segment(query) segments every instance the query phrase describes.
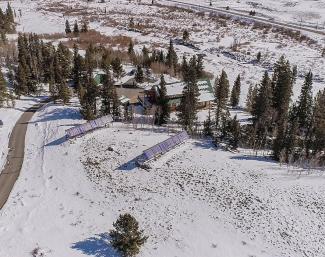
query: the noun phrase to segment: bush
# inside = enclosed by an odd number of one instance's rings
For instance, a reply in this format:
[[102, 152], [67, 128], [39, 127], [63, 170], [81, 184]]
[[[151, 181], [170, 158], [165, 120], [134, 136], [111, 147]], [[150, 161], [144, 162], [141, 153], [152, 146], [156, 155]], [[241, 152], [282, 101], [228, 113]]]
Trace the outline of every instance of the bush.
[[114, 230], [111, 230], [109, 234], [112, 239], [111, 243], [114, 248], [121, 252], [123, 257], [131, 257], [136, 256], [139, 252], [141, 247], [146, 241], [149, 237], [144, 236], [142, 230], [139, 230], [139, 226], [137, 221], [131, 214], [125, 213], [127, 214], [120, 215], [116, 222], [113, 224]]

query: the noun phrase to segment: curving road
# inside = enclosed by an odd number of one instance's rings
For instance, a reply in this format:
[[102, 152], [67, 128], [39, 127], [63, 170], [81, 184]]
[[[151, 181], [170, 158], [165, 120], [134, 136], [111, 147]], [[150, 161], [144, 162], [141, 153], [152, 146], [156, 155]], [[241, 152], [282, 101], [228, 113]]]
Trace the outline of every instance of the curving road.
[[325, 30], [316, 29], [309, 27], [305, 26], [301, 26], [283, 22], [278, 21], [269, 19], [269, 20], [261, 17], [253, 16], [248, 15], [234, 11], [216, 7], [204, 6], [205, 5], [194, 4], [176, 0], [161, 0], [161, 2], [165, 2], [165, 3], [170, 5], [172, 4], [177, 7], [179, 7], [196, 10], [197, 11], [202, 11], [207, 12], [224, 14], [240, 18], [244, 18], [248, 20], [260, 22], [261, 23], [273, 25], [273, 26], [283, 28], [287, 28], [301, 31], [310, 32], [320, 35], [325, 35]]
[[24, 158], [25, 146], [25, 137], [27, 129], [28, 123], [36, 111], [51, 100], [45, 100], [25, 111], [21, 116], [15, 125], [10, 136], [9, 143], [9, 151], [6, 163], [3, 170], [0, 174], [0, 208], [1, 210], [7, 200], [20, 173], [22, 166]]

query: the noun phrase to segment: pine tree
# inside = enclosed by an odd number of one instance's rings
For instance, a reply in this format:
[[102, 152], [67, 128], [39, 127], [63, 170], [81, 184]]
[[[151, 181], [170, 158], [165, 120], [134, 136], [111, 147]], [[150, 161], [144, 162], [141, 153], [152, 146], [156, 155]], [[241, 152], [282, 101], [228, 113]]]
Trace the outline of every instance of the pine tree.
[[123, 72], [123, 66], [122, 66], [120, 58], [117, 57], [113, 59], [111, 63], [112, 69], [114, 74], [116, 78], [120, 78]]
[[241, 89], [241, 79], [239, 74], [235, 82], [231, 92], [230, 103], [233, 108], [238, 106], [239, 102], [239, 100]]
[[277, 114], [277, 121], [283, 122], [287, 118], [289, 109], [291, 94], [292, 94], [293, 80], [292, 71], [291, 71], [289, 62], [282, 56], [279, 60], [275, 65], [274, 75], [273, 81], [275, 82], [274, 86], [273, 95], [273, 106]]
[[79, 52], [78, 46], [75, 44], [74, 43], [73, 50], [73, 64], [72, 75], [74, 83], [74, 86], [79, 90], [80, 85], [82, 77], [83, 63], [83, 59]]
[[0, 69], [0, 107], [3, 107], [5, 102], [6, 102], [8, 98], [8, 94], [7, 85], [3, 75], [1, 71], [1, 66]]
[[211, 109], [209, 105], [208, 116], [207, 120], [204, 121], [204, 125], [203, 134], [206, 136], [213, 136], [213, 129], [212, 131], [213, 124], [212, 124], [213, 122], [211, 118]]
[[322, 164], [325, 165], [324, 153], [325, 149], [325, 107], [324, 109], [325, 103], [325, 89], [322, 89], [324, 90], [318, 92], [315, 98], [315, 102], [313, 110], [312, 123], [311, 130], [309, 136], [309, 148], [313, 149], [313, 154], [314, 156], [320, 153], [323, 153], [323, 157]]
[[[261, 82], [259, 88], [258, 86], [256, 97], [252, 107], [252, 113], [255, 119], [255, 120], [259, 120], [263, 119], [265, 122], [265, 119], [270, 118], [272, 110], [272, 91], [271, 82], [267, 71], [265, 71]], [[252, 88], [251, 91], [252, 93]]]
[[240, 137], [241, 133], [241, 129], [240, 124], [237, 118], [237, 116], [235, 116], [231, 121], [230, 119], [229, 126], [230, 138], [230, 142], [229, 142], [232, 149], [237, 149], [239, 145]]
[[149, 52], [148, 49], [144, 46], [143, 45], [142, 54], [142, 63], [144, 67], [149, 68], [151, 64], [151, 60], [149, 56]]
[[113, 116], [116, 117], [120, 117], [120, 103], [117, 92], [115, 87], [114, 85], [111, 89], [112, 100], [112, 104]]
[[246, 99], [246, 110], [251, 113], [255, 112], [254, 111], [253, 109], [255, 105], [255, 102], [257, 94], [257, 86], [250, 85], [248, 91], [248, 93]]
[[216, 119], [216, 128], [218, 131], [220, 120], [227, 109], [227, 105], [229, 94], [229, 84], [228, 77], [225, 71], [223, 69], [220, 77], [215, 85], [215, 93], [216, 113], [215, 112]]
[[189, 62], [187, 74], [185, 75], [186, 79], [184, 80], [185, 86], [183, 90], [183, 94], [181, 100], [181, 102], [178, 108], [178, 115], [179, 121], [183, 128], [192, 134], [194, 128], [194, 124], [197, 119], [197, 115], [198, 95], [199, 95], [197, 83], [196, 64], [196, 59], [194, 55]]
[[70, 89], [67, 84], [66, 82], [62, 81], [58, 84], [58, 96], [62, 101], [64, 105], [68, 103], [71, 97], [71, 94]]
[[120, 251], [123, 257], [131, 257], [136, 256], [140, 251], [140, 247], [147, 241], [148, 237], [143, 235], [143, 231], [139, 229], [139, 224], [133, 216], [129, 214], [124, 214], [119, 216], [119, 217], [115, 223], [113, 223], [114, 230], [111, 230], [109, 234], [112, 240], [112, 246], [119, 251]]
[[141, 65], [137, 65], [137, 69], [135, 75], [135, 81], [139, 83], [143, 83], [144, 81], [144, 73]]
[[83, 84], [81, 88], [82, 92], [81, 97], [82, 95], [81, 104], [81, 109], [80, 111], [83, 116], [86, 120], [91, 120], [96, 118], [97, 114], [97, 108], [96, 99], [98, 94], [98, 90], [96, 84], [94, 80], [90, 74], [87, 74], [83, 80]]
[[174, 51], [174, 46], [172, 40], [170, 40], [170, 41], [167, 54], [166, 57], [166, 63], [168, 66], [168, 67], [176, 69], [177, 63], [178, 63], [178, 59], [175, 49]]
[[306, 75], [304, 85], [302, 86], [301, 93], [299, 97], [297, 109], [297, 116], [298, 114], [300, 128], [302, 128], [307, 129], [310, 125], [310, 124], [312, 117], [313, 100], [312, 91], [312, 78], [313, 76], [310, 70]]
[[182, 37], [184, 42], [187, 42], [188, 41], [190, 36], [188, 31], [186, 30], [183, 31], [183, 36]]
[[76, 20], [74, 24], [73, 32], [75, 35], [79, 35], [79, 31], [80, 33], [78, 23]]
[[203, 55], [201, 54], [197, 56], [197, 61], [196, 70], [197, 76], [198, 78], [202, 78], [204, 75], [204, 70], [203, 59]]
[[130, 57], [133, 57], [135, 54], [133, 41], [131, 39], [128, 47], [128, 53]]
[[71, 34], [72, 31], [71, 30], [70, 24], [68, 20], [66, 20], [65, 27], [65, 33], [68, 34], [66, 35]]
[[166, 124], [170, 116], [170, 110], [168, 102], [169, 100], [167, 96], [167, 91], [166, 84], [163, 73], [160, 78], [159, 88], [158, 107], [159, 105], [158, 123], [159, 125]]
[[101, 94], [102, 103], [101, 106], [101, 113], [104, 115], [111, 114], [112, 112], [111, 108], [113, 95], [112, 97], [112, 92], [111, 88], [114, 87], [112, 79], [109, 71], [107, 72], [105, 76]]

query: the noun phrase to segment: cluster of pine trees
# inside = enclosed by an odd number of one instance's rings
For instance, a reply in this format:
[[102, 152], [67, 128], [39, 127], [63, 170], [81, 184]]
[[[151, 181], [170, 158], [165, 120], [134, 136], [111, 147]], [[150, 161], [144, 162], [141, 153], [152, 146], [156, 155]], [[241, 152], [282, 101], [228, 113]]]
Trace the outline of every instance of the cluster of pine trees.
[[6, 41], [6, 35], [7, 33], [11, 33], [15, 31], [15, 22], [14, 20], [15, 14], [9, 3], [8, 2], [6, 10], [4, 12], [0, 7], [0, 42], [5, 43]]
[[325, 90], [318, 92], [317, 96], [314, 98], [312, 93], [313, 75], [311, 71], [306, 74], [304, 83], [298, 100], [292, 103], [292, 91], [293, 87], [296, 82], [297, 71], [296, 67], [291, 67], [289, 62], [282, 56], [275, 66], [271, 79], [266, 71], [260, 85], [250, 90], [248, 97], [248, 105], [253, 117], [253, 124], [248, 133], [250, 134], [249, 141], [250, 145], [257, 149], [271, 148], [276, 159], [283, 162], [298, 163], [313, 162], [313, 165], [325, 165], [325, 159], [324, 154], [325, 146], [325, 110], [319, 107], [324, 105]]
[[80, 32], [81, 33], [85, 33], [88, 32], [88, 25], [86, 21], [82, 22], [82, 25], [80, 29], [79, 26], [78, 21], [75, 21], [73, 28], [72, 30], [70, 24], [70, 23], [67, 19], [66, 21], [65, 26], [65, 31], [67, 35], [69, 35], [73, 34], [74, 36], [78, 36]]
[[60, 42], [56, 49], [51, 43], [45, 43], [35, 34], [19, 34], [18, 39], [18, 65], [8, 72], [11, 74], [15, 73], [15, 79], [13, 82], [14, 91], [17, 96], [32, 94], [39, 94], [43, 89], [42, 85], [48, 82], [50, 91], [54, 99], [61, 98], [65, 104], [69, 101], [70, 93], [67, 83], [70, 73], [70, 64], [71, 54], [68, 48], [61, 43]]
[[247, 110], [252, 114], [252, 124], [245, 125], [241, 126], [236, 116], [230, 119], [229, 110], [229, 106], [234, 107], [238, 106], [241, 85], [240, 76], [238, 76], [231, 91], [229, 100], [229, 83], [226, 72], [223, 70], [221, 76], [216, 79], [215, 86], [215, 120], [211, 119], [210, 114], [204, 125], [204, 133], [209, 136], [214, 135], [217, 142], [223, 141], [228, 143], [231, 147], [236, 148], [240, 145], [246, 147], [250, 147], [256, 150], [263, 149], [268, 149], [272, 150], [275, 159], [284, 162], [305, 164], [306, 162], [313, 165], [325, 165], [325, 159], [324, 153], [325, 149], [325, 110], [320, 107], [325, 105], [325, 90], [319, 92], [314, 99], [312, 92], [312, 72], [310, 71], [306, 74], [299, 98], [296, 102], [292, 102], [292, 93], [293, 87], [296, 82], [297, 72], [297, 66], [291, 67], [290, 63], [282, 56], [275, 65], [271, 78], [266, 71], [261, 81], [258, 85], [250, 87], [247, 98], [246, 103]]

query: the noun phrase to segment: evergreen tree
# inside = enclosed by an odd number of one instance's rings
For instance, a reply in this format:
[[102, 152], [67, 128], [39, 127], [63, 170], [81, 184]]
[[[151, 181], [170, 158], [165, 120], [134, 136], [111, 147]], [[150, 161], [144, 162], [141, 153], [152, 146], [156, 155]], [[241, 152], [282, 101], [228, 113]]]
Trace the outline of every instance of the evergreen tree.
[[80, 33], [79, 28], [78, 23], [79, 22], [75, 21], [73, 29], [73, 32], [75, 35], [79, 35], [79, 31]]
[[[265, 119], [270, 118], [272, 109], [272, 91], [271, 82], [267, 71], [265, 71], [262, 80], [258, 89], [257, 88], [257, 92], [252, 108], [252, 113], [255, 119], [255, 120], [259, 120], [263, 119], [265, 122]], [[252, 93], [252, 88], [251, 91]]]
[[113, 72], [116, 78], [120, 78], [123, 72], [123, 66], [122, 66], [120, 58], [117, 57], [113, 59], [111, 64]]
[[183, 31], [183, 37], [182, 35], [183, 41], [187, 42], [189, 40], [189, 36], [190, 36], [188, 31], [186, 30]]
[[239, 121], [237, 120], [237, 116], [234, 117], [234, 118], [230, 120], [229, 125], [230, 138], [229, 142], [232, 149], [237, 149], [239, 145], [240, 137], [241, 133], [241, 129]]
[[66, 20], [65, 27], [65, 33], [68, 34], [66, 35], [71, 34], [72, 31], [71, 30], [70, 24], [68, 20]]
[[183, 90], [183, 94], [181, 100], [181, 102], [178, 108], [178, 115], [179, 121], [183, 127], [185, 129], [192, 134], [194, 128], [194, 124], [197, 119], [197, 115], [198, 95], [199, 95], [197, 83], [196, 64], [196, 59], [193, 55], [189, 63], [187, 74], [185, 74], [185, 86]]
[[309, 136], [309, 148], [311, 148], [314, 156], [320, 153], [323, 153], [323, 156], [322, 165], [325, 165], [324, 150], [325, 152], [325, 107], [324, 109], [325, 103], [325, 89], [322, 89], [324, 90], [318, 92], [315, 98], [315, 102], [313, 110], [312, 123], [311, 130]]
[[159, 88], [158, 107], [159, 105], [158, 123], [159, 125], [166, 124], [170, 116], [170, 110], [168, 102], [169, 100], [167, 96], [167, 91], [166, 84], [163, 73], [160, 78]]
[[0, 107], [3, 107], [5, 102], [7, 101], [8, 97], [7, 85], [3, 75], [1, 71], [1, 66], [0, 68]]
[[227, 109], [227, 105], [229, 94], [229, 84], [228, 77], [225, 71], [223, 70], [221, 74], [220, 79], [216, 80], [215, 83], [215, 93], [216, 113], [215, 112], [216, 120], [216, 128], [218, 131], [219, 127], [220, 119], [221, 119]]
[[203, 56], [203, 54], [202, 56], [201, 54], [197, 56], [197, 61], [196, 70], [197, 76], [198, 78], [202, 78], [204, 74]]
[[209, 105], [208, 116], [207, 120], [204, 121], [204, 127], [203, 134], [206, 136], [213, 136], [213, 129], [212, 131], [213, 124], [212, 124], [213, 122], [211, 118], [211, 109]]
[[313, 100], [312, 91], [312, 78], [313, 76], [310, 70], [306, 75], [305, 77], [305, 81], [302, 87], [300, 96], [299, 97], [297, 109], [297, 116], [298, 114], [300, 128], [306, 129], [309, 127], [312, 117]]
[[112, 100], [112, 104], [113, 116], [116, 117], [120, 117], [120, 103], [117, 93], [115, 86], [114, 85], [111, 89]]
[[128, 53], [130, 57], [133, 57], [135, 54], [133, 41], [131, 39], [128, 47]]
[[168, 67], [176, 69], [177, 63], [178, 63], [178, 59], [175, 49], [174, 51], [174, 46], [172, 40], [170, 40], [170, 41], [167, 54], [166, 57], [166, 63], [168, 66]]
[[105, 76], [101, 94], [102, 103], [101, 106], [101, 111], [103, 115], [111, 114], [112, 112], [111, 108], [113, 95], [112, 94], [112, 87], [114, 87], [112, 79], [109, 71], [108, 71]]
[[71, 97], [71, 94], [70, 89], [67, 84], [66, 82], [62, 81], [61, 81], [58, 86], [58, 96], [62, 101], [64, 105], [68, 103]]
[[140, 252], [140, 248], [146, 241], [149, 237], [144, 236], [142, 230], [139, 230], [139, 224], [133, 216], [129, 214], [124, 214], [119, 216], [119, 217], [115, 223], [113, 223], [114, 230], [111, 230], [109, 234], [112, 240], [112, 246], [122, 253], [122, 257], [131, 257], [135, 256]]
[[239, 103], [239, 99], [241, 90], [241, 79], [239, 74], [235, 82], [231, 92], [230, 103], [232, 107], [237, 107]]
[[292, 71], [291, 71], [289, 62], [282, 56], [279, 60], [275, 65], [274, 75], [273, 81], [275, 82], [274, 86], [273, 95], [273, 106], [276, 112], [277, 116], [277, 121], [283, 122], [287, 118], [289, 109], [291, 94], [292, 94], [293, 80]]
[[143, 83], [144, 81], [144, 75], [143, 70], [141, 66], [142, 65], [137, 65], [137, 69], [135, 75], [135, 81], [139, 83]]
[[247, 111], [252, 113], [253, 111], [254, 105], [255, 107], [255, 102], [257, 94], [257, 86], [250, 85], [248, 91], [248, 93], [246, 99], [246, 109]]
[[79, 52], [78, 46], [75, 44], [74, 43], [73, 50], [73, 66], [72, 75], [74, 83], [74, 85], [78, 91], [81, 84], [82, 75], [83, 65], [83, 59]]
[[98, 90], [95, 82], [91, 75], [87, 74], [83, 80], [83, 84], [81, 88], [82, 92], [81, 93], [82, 100], [81, 98], [81, 109], [80, 111], [83, 116], [86, 120], [91, 120], [96, 118], [97, 114], [97, 108], [96, 99], [98, 94]]

